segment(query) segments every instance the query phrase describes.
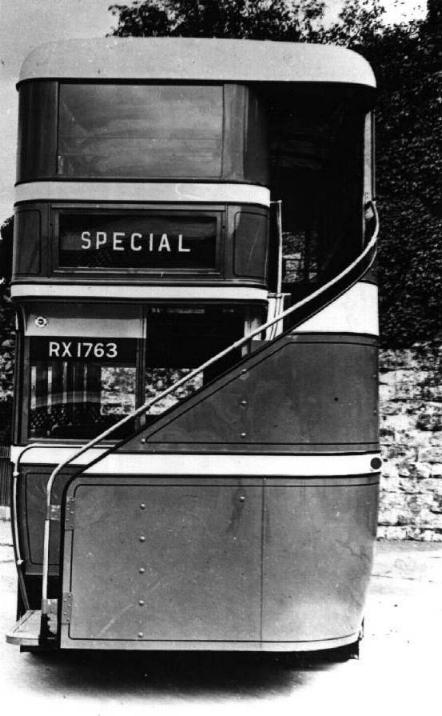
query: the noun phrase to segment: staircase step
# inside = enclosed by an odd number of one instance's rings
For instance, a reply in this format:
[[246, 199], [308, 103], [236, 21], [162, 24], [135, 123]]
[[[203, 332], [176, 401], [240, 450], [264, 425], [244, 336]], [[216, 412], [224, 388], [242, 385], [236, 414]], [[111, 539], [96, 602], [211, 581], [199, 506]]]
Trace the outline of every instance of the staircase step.
[[6, 640], [8, 643], [22, 646], [38, 646], [39, 641], [41, 618], [41, 610], [28, 610], [15, 624], [11, 630], [6, 635]]

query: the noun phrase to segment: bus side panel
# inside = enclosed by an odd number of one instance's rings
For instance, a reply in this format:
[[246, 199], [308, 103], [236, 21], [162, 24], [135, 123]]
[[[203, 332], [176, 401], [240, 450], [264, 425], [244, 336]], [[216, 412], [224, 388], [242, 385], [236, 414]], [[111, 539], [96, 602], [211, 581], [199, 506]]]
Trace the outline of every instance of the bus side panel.
[[95, 642], [114, 642], [227, 640], [232, 641], [259, 640], [261, 608], [260, 597], [261, 555], [262, 483], [238, 479], [205, 481], [200, 478], [107, 478], [75, 480], [68, 493], [75, 499], [74, 518], [70, 516], [65, 539], [63, 575], [63, 592], [72, 594], [72, 610], [69, 623], [62, 626], [62, 646], [74, 649], [76, 640], [88, 640], [92, 649]]
[[130, 439], [118, 450], [123, 452], [156, 451], [189, 452], [196, 451], [272, 453], [279, 452], [294, 454], [301, 452], [361, 452], [378, 449], [377, 382], [377, 338], [357, 335], [293, 334], [265, 347], [242, 363], [240, 369], [233, 369], [158, 420], [155, 425]]
[[297, 480], [281, 482], [278, 486], [269, 482], [265, 487], [264, 508], [263, 612], [263, 641], [277, 642], [326, 640], [357, 634], [360, 629], [366, 591], [371, 569], [377, 518], [378, 492], [378, 477], [360, 478], [339, 478], [301, 483]]

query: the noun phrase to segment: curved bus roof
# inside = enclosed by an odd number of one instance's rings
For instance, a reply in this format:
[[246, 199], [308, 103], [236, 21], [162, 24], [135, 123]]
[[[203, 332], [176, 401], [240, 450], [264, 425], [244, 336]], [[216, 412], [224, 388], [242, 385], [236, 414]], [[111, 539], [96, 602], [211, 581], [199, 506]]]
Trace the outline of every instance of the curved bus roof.
[[293, 82], [354, 84], [375, 87], [376, 83], [372, 69], [366, 60], [355, 52], [335, 46], [267, 41], [200, 38], [116, 38], [112, 37], [47, 43], [37, 48], [29, 54], [22, 65], [19, 82], [32, 79], [153, 80], [263, 82]]

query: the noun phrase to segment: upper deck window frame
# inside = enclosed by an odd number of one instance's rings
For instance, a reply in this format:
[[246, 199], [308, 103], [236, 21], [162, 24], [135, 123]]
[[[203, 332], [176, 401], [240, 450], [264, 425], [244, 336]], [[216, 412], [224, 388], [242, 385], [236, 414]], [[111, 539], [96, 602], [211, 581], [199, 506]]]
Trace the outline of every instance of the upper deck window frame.
[[[266, 156], [265, 132], [248, 124], [257, 121], [249, 111], [249, 104], [257, 100], [255, 89], [248, 85], [234, 82], [212, 81], [193, 82], [173, 80], [138, 80], [124, 81], [120, 80], [54, 79], [29, 79], [19, 84], [19, 137], [17, 159], [17, 184], [42, 180], [87, 182], [148, 182], [249, 183], [265, 186], [269, 184], [269, 164]], [[195, 173], [173, 175], [137, 174], [66, 175], [58, 173], [60, 110], [60, 89], [61, 85], [156, 86], [165, 87], [169, 86], [220, 87], [222, 91], [221, 169], [219, 174], [201, 176]], [[258, 137], [261, 142], [261, 152], [254, 145], [251, 153], [251, 135]], [[265, 123], [265, 112], [262, 108], [260, 120]], [[260, 153], [264, 156], [256, 163], [255, 155]]]

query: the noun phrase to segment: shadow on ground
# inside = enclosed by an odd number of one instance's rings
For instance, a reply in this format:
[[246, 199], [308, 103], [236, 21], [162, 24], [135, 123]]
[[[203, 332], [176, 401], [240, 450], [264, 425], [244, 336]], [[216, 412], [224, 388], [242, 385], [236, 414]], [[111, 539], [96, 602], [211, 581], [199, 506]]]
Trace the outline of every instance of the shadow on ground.
[[28, 654], [21, 657], [28, 659], [30, 668], [40, 670], [39, 687], [44, 692], [55, 678], [60, 689], [66, 688], [71, 693], [99, 695], [105, 690], [107, 697], [126, 694], [137, 695], [143, 694], [170, 699], [179, 696], [191, 698], [229, 698], [237, 696], [244, 698], [260, 698], [272, 693], [289, 694], [293, 689], [309, 681], [311, 673], [329, 669], [335, 662], [340, 660], [341, 654], [323, 652], [315, 654], [288, 655], [222, 654], [210, 652], [189, 653], [173, 652], [150, 654], [139, 654], [120, 652], [68, 652], [49, 654]]

